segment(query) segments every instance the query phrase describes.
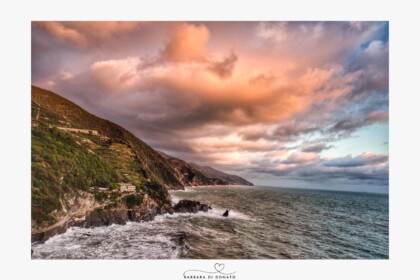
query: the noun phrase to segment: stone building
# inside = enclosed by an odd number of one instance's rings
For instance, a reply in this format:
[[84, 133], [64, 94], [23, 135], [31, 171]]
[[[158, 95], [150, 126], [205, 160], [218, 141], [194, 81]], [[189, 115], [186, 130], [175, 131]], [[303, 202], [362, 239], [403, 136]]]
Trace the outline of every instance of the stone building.
[[136, 191], [136, 187], [134, 185], [127, 183], [119, 183], [120, 188], [120, 192], [134, 192]]

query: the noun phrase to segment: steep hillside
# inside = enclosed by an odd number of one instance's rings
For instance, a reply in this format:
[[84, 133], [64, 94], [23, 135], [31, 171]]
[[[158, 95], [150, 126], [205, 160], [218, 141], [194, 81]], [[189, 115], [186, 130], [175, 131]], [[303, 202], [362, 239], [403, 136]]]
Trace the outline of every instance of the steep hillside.
[[205, 176], [202, 172], [180, 159], [172, 157], [162, 152], [159, 152], [170, 164], [175, 172], [177, 179], [181, 182], [186, 186], [205, 185], [213, 185], [218, 184], [224, 185], [225, 183], [221, 180], [217, 182], [214, 180]]
[[42, 240], [72, 225], [86, 226], [97, 225], [106, 225], [112, 223], [124, 223], [127, 219], [136, 221], [152, 219], [156, 214], [172, 211], [168, 189], [182, 189], [186, 186], [203, 185], [251, 184], [241, 178], [218, 171], [211, 173], [201, 167], [192, 166], [184, 161], [156, 151], [122, 127], [109, 121], [96, 117], [70, 101], [52, 92], [32, 86], [32, 176], [31, 188], [32, 200], [32, 233], [36, 240]]
[[243, 178], [236, 175], [234, 175], [228, 174], [213, 168], [209, 166], [201, 166], [194, 163], [189, 163], [189, 165], [198, 170], [202, 172], [201, 173], [210, 178], [216, 178], [224, 180], [226, 184], [239, 185], [248, 185], [253, 186], [253, 184]]
[[188, 163], [182, 160], [168, 155], [160, 151], [158, 151], [169, 163], [174, 170], [177, 178], [186, 186], [203, 185], [249, 185], [253, 186], [253, 184], [241, 177], [234, 175], [228, 174], [213, 168], [209, 166], [201, 166], [194, 163]]
[[141, 171], [148, 175], [151, 180], [155, 181], [164, 185], [170, 189], [181, 189], [182, 185], [173, 174], [172, 169], [164, 158], [150, 147], [125, 129], [109, 121], [94, 116], [75, 104], [60, 96], [49, 91], [32, 86], [32, 94], [33, 114], [38, 114], [37, 108], [39, 108], [41, 120], [51, 125], [56, 125], [62, 127], [68, 127], [84, 129], [96, 130], [100, 135], [109, 139], [109, 143], [119, 143], [125, 146], [134, 153], [138, 162], [142, 169]]
[[[121, 127], [111, 122], [99, 118], [87, 112], [73, 103], [51, 92], [32, 86], [32, 190], [32, 224], [33, 232], [39, 232], [51, 226], [61, 224], [72, 218], [75, 212], [85, 216], [96, 209], [127, 209], [135, 208], [144, 214], [143, 218], [160, 212], [164, 212], [171, 207], [167, 189], [183, 189], [183, 184], [177, 179], [171, 166], [163, 157], [149, 146]], [[121, 183], [127, 183], [136, 187], [136, 193], [122, 194], [119, 189]], [[81, 204], [89, 205], [82, 214], [79, 209]]]

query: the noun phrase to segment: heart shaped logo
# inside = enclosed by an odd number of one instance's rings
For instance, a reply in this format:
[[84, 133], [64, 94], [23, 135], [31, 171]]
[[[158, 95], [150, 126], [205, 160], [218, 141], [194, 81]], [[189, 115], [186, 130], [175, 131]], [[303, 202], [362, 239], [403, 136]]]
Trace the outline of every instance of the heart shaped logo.
[[214, 267], [217, 272], [220, 272], [224, 269], [225, 265], [223, 264], [215, 263]]

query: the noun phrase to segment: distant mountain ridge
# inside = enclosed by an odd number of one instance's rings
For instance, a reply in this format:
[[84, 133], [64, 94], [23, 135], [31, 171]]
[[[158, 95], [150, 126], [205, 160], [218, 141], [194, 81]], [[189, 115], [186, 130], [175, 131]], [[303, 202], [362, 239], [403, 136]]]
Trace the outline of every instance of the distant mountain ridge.
[[248, 185], [253, 186], [253, 183], [252, 183], [241, 177], [240, 176], [228, 174], [209, 166], [201, 166], [197, 164], [193, 163], [189, 163], [191, 166], [200, 171], [205, 175], [208, 177], [213, 178], [219, 178], [225, 181], [229, 184], [236, 185]]
[[253, 186], [253, 184], [241, 177], [234, 175], [228, 174], [213, 168], [209, 166], [201, 166], [197, 164], [193, 163], [188, 163], [182, 160], [168, 155], [160, 151], [158, 151], [171, 165], [176, 172], [178, 179], [186, 185], [249, 185]]

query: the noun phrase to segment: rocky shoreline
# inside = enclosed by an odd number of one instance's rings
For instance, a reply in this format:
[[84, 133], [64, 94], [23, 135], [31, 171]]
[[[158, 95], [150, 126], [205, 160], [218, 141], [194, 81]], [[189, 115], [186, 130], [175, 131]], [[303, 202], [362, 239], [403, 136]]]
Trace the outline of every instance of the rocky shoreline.
[[73, 217], [62, 223], [56, 226], [43, 231], [38, 232], [31, 235], [31, 242], [44, 242], [53, 236], [64, 233], [71, 227], [82, 227], [87, 228], [103, 226], [108, 226], [112, 224], [116, 224], [125, 225], [128, 221], [139, 222], [143, 222], [152, 221], [156, 215], [179, 213], [196, 213], [200, 211], [207, 212], [212, 207], [198, 201], [186, 200], [182, 200], [173, 206], [168, 205], [164, 205], [161, 207], [155, 207], [158, 205], [150, 205], [149, 207], [130, 209], [108, 209], [98, 208], [88, 213], [83, 217]]

